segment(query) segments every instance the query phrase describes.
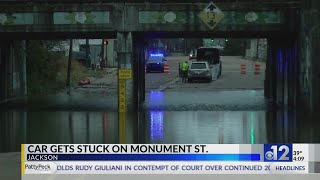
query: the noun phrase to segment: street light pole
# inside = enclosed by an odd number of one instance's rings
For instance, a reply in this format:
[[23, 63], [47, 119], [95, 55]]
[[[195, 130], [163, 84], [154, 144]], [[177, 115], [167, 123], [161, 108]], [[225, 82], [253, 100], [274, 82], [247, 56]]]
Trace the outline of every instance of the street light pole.
[[100, 56], [101, 60], [102, 65], [101, 63], [100, 65], [101, 71], [103, 69], [105, 64], [104, 53], [104, 39], [102, 39], [101, 48], [101, 58]]
[[256, 53], [256, 60], [260, 59], [259, 58], [259, 39], [257, 39]]
[[90, 68], [91, 64], [91, 60], [89, 54], [90, 54], [89, 39], [86, 39], [86, 55], [87, 63], [87, 67]]
[[71, 83], [70, 84], [71, 78], [71, 61], [72, 57], [73, 45], [73, 39], [70, 39], [69, 50], [68, 64], [67, 73], [67, 82], [66, 82], [68, 90], [68, 94], [70, 93]]

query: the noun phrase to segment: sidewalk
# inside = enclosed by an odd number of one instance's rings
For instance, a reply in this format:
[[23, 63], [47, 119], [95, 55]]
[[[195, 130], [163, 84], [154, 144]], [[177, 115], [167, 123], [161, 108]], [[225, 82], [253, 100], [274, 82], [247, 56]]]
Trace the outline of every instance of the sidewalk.
[[107, 68], [109, 69], [104, 69], [103, 72], [99, 72], [101, 73], [101, 76], [99, 77], [95, 77], [93, 76], [89, 77], [90, 83], [91, 84], [82, 85], [78, 85], [74, 88], [87, 88], [99, 86], [103, 86], [116, 87], [117, 85], [118, 80], [117, 79], [117, 68]]

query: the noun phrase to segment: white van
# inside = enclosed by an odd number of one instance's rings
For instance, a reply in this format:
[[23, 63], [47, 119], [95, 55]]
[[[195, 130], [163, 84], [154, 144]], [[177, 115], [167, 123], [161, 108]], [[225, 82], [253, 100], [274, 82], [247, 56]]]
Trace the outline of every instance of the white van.
[[194, 49], [190, 51], [189, 56], [189, 60], [197, 59], [197, 49]]

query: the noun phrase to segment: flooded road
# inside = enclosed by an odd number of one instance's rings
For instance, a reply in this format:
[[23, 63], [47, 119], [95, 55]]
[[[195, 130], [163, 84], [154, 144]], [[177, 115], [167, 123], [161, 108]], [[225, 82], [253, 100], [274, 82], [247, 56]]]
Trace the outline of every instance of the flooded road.
[[[153, 110], [134, 114], [128, 113], [126, 122], [119, 126], [117, 112], [68, 112], [64, 111], [50, 112], [0, 112], [0, 131], [0, 152], [15, 152], [20, 151], [20, 143], [56, 144], [63, 143], [79, 143], [114, 144], [119, 143], [119, 136], [125, 136], [125, 143], [150, 143], [187, 144], [191, 143], [204, 144], [216, 144], [220, 143], [237, 144], [292, 143], [320, 143], [320, 134], [316, 127], [320, 126], [319, 117], [320, 113], [314, 114], [306, 119], [307, 113], [251, 111], [165, 111]], [[118, 127], [123, 127], [125, 130], [125, 134], [118, 134], [123, 131]]]
[[201, 93], [196, 89], [172, 90], [161, 92], [156, 92], [152, 91], [147, 94], [145, 105], [145, 109], [152, 110], [156, 109], [170, 111], [265, 111], [269, 103], [268, 100], [265, 99], [263, 90], [218, 90], [214, 91], [206, 90], [201, 90]]
[[103, 79], [87, 87], [74, 89], [70, 96], [63, 92], [44, 99], [29, 101], [28, 108], [20, 108], [16, 104], [6, 105], [0, 112], [0, 152], [19, 152], [21, 143], [57, 144], [64, 143], [77, 143], [116, 144], [120, 142], [131, 143], [149, 143], [188, 144], [192, 143], [201, 144], [221, 143], [242, 144], [285, 143], [320, 143], [319, 123], [320, 113], [313, 113], [282, 111], [272, 107], [270, 101], [265, 98], [263, 87], [264, 75], [263, 70], [258, 76], [251, 72], [240, 75], [239, 62], [246, 63], [251, 67], [250, 62], [234, 57], [223, 57], [224, 69], [221, 78], [211, 83], [199, 83], [183, 84], [179, 81], [173, 83], [160, 91], [155, 84], [165, 86], [168, 80], [177, 78], [177, 62], [184, 59], [171, 59], [176, 63], [171, 63], [171, 74], [146, 74], [146, 81], [149, 85], [146, 90], [146, 100], [142, 112], [133, 112], [127, 113], [125, 122], [118, 122], [117, 101], [117, 86], [115, 81], [106, 83], [108, 78]]

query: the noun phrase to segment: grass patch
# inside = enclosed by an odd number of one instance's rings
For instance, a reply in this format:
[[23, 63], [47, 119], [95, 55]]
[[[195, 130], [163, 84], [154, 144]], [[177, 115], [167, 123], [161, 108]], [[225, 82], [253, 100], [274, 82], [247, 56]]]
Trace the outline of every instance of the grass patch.
[[103, 78], [105, 75], [106, 74], [105, 71], [97, 70], [89, 70], [88, 73], [90, 77], [101, 78]]
[[[47, 95], [56, 93], [60, 91], [66, 87], [67, 81], [67, 77], [68, 57], [60, 57], [56, 59], [48, 59], [47, 66], [38, 67], [44, 69], [28, 73], [28, 78], [29, 80], [28, 85], [28, 91], [30, 96]], [[71, 64], [71, 86], [78, 85], [79, 81], [89, 77], [90, 76], [89, 71], [86, 67], [77, 61], [72, 59]]]

